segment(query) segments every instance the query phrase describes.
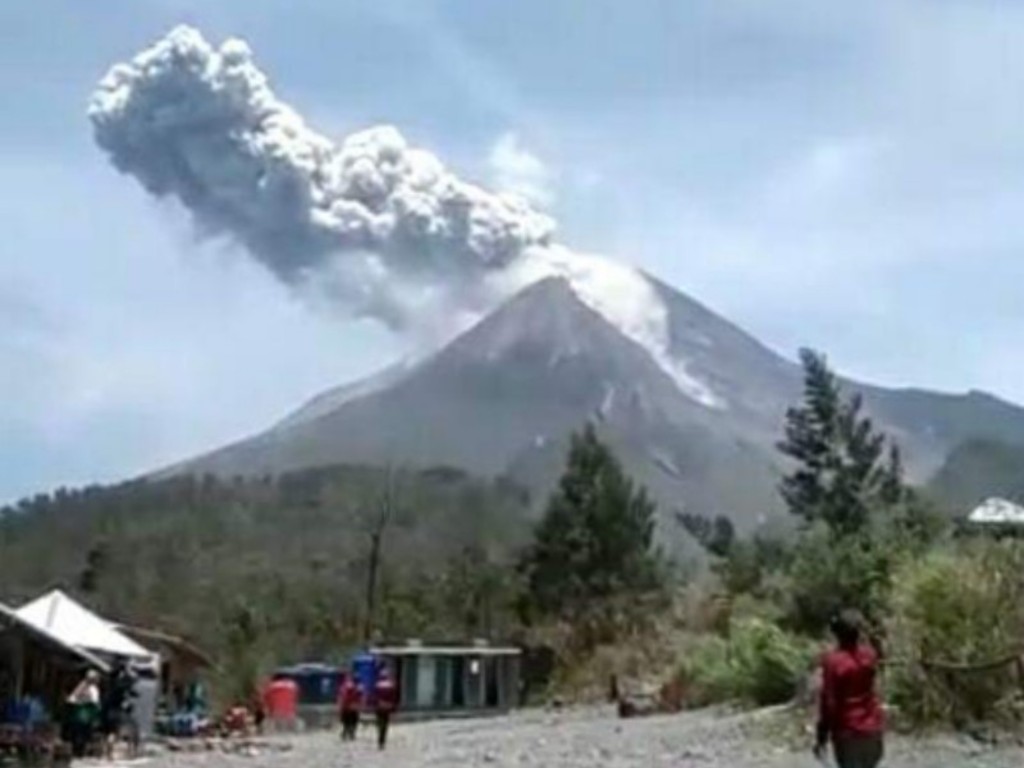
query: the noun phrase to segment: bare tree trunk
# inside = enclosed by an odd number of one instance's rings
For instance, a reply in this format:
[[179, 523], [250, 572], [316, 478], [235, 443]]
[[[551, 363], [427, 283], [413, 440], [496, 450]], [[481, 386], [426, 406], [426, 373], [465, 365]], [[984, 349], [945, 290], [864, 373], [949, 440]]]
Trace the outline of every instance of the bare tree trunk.
[[370, 544], [366, 591], [366, 599], [363, 632], [363, 642], [368, 648], [373, 638], [376, 603], [376, 593], [381, 560], [384, 534], [393, 514], [394, 508], [394, 476], [393, 467], [389, 465], [386, 472], [385, 485], [374, 512], [369, 533]]
[[370, 546], [366, 592], [366, 598], [363, 633], [363, 641], [365, 646], [369, 646], [372, 638], [375, 609], [376, 587], [378, 575], [380, 556], [380, 550], [382, 537], [380, 531], [373, 531], [370, 535]]

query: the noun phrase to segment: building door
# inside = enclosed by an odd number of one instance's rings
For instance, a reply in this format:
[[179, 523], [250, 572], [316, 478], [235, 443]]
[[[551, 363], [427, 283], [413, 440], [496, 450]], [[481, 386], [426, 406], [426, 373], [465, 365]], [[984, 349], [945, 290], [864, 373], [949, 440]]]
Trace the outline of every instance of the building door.
[[462, 656], [456, 656], [451, 658], [452, 670], [452, 690], [451, 703], [454, 709], [463, 709], [466, 705], [466, 685], [467, 667], [465, 658]]
[[420, 709], [431, 709], [434, 705], [437, 689], [437, 671], [436, 658], [431, 656], [420, 656], [417, 661], [416, 670], [416, 706]]
[[497, 708], [500, 700], [500, 691], [499, 666], [497, 657], [487, 657], [484, 667], [485, 669], [485, 687], [486, 695], [485, 706], [488, 708]]
[[441, 710], [447, 709], [451, 706], [452, 690], [452, 669], [451, 658], [444, 656], [438, 656], [435, 661], [436, 667], [436, 682], [434, 706]]

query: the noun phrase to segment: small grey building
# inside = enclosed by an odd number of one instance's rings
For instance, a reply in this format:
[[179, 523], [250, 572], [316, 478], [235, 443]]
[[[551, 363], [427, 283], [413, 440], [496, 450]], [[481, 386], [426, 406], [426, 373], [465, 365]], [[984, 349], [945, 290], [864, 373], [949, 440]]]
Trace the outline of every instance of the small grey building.
[[414, 640], [403, 644], [389, 644], [371, 648], [370, 653], [389, 667], [396, 681], [399, 693], [399, 716], [415, 718], [477, 716], [505, 713], [519, 704], [521, 653], [519, 648], [495, 646], [479, 641], [469, 645], [453, 644], [425, 644]]

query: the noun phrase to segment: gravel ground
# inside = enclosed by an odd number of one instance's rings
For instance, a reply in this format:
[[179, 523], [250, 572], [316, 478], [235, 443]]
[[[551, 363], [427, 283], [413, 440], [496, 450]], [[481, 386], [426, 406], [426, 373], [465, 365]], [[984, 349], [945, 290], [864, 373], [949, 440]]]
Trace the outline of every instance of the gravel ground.
[[[559, 713], [526, 712], [504, 718], [395, 725], [387, 751], [376, 751], [371, 727], [364, 727], [356, 744], [342, 744], [336, 734], [316, 733], [289, 738], [291, 751], [246, 757], [213, 753], [164, 755], [144, 760], [148, 768], [347, 768], [354, 765], [360, 768], [508, 768], [530, 766], [549, 768], [656, 768], [660, 766], [715, 768], [814, 768], [819, 765], [805, 750], [796, 754], [765, 734], [776, 727], [770, 716], [728, 715], [703, 712], [622, 721], [605, 711]], [[1024, 767], [1024, 752], [1021, 748], [989, 749], [965, 739], [943, 737], [926, 740], [889, 739], [885, 768], [1016, 768]]]

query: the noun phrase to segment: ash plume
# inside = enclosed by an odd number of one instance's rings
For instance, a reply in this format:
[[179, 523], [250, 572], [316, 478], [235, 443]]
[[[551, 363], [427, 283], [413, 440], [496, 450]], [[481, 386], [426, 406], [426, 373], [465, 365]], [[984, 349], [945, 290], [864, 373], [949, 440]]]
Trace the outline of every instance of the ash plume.
[[387, 296], [391, 286], [404, 286], [403, 294], [427, 284], [471, 283], [521, 257], [528, 249], [550, 245], [554, 223], [516, 196], [491, 193], [455, 177], [432, 153], [411, 147], [396, 129], [385, 125], [354, 134], [337, 144], [308, 127], [295, 111], [276, 97], [243, 41], [232, 39], [215, 48], [195, 29], [180, 27], [127, 63], [112, 67], [93, 95], [89, 109], [96, 140], [120, 171], [133, 175], [153, 196], [177, 198], [192, 214], [203, 232], [233, 236], [273, 273], [291, 285], [308, 281], [315, 272], [328, 271], [336, 276], [335, 284], [360, 313], [376, 315], [394, 327], [405, 323], [400, 307], [411, 297]]
[[555, 223], [519, 195], [494, 193], [458, 178], [432, 153], [411, 146], [396, 128], [377, 126], [335, 142], [311, 129], [294, 109], [277, 98], [244, 41], [232, 38], [215, 48], [196, 30], [182, 25], [128, 62], [114, 66], [99, 84], [88, 107], [96, 141], [119, 170], [136, 178], [154, 197], [176, 199], [190, 212], [201, 233], [234, 239], [284, 283], [356, 315], [376, 318], [398, 332], [433, 341], [466, 327], [504, 298], [530, 282], [553, 275], [565, 276], [582, 299], [645, 348], [683, 385], [683, 362], [673, 359], [664, 306], [648, 280], [638, 271], [599, 257], [581, 255], [553, 241]]

